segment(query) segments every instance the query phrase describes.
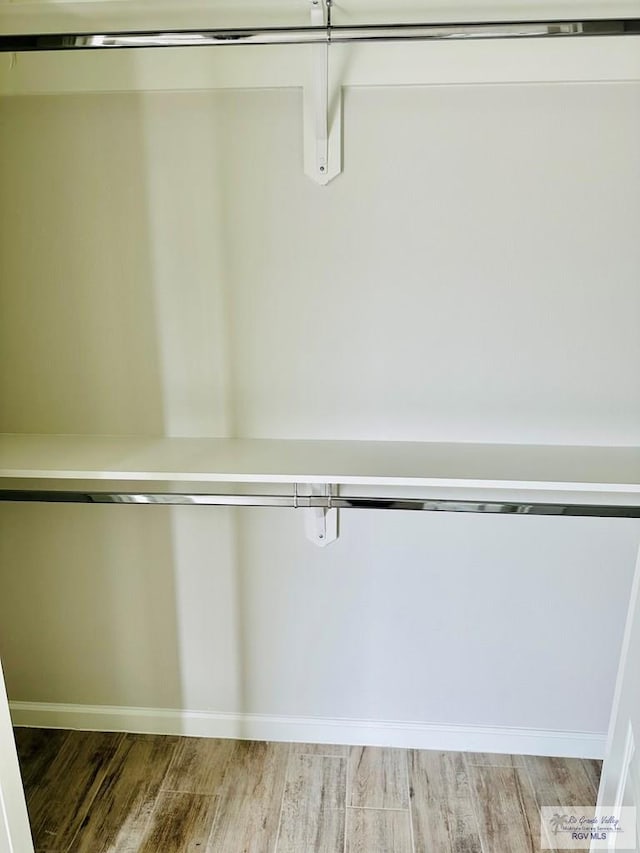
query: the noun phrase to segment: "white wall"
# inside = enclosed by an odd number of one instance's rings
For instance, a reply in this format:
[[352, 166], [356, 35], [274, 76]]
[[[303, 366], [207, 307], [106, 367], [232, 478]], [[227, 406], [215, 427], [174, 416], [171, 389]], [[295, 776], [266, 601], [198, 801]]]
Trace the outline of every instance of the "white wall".
[[[0, 106], [0, 427], [3, 431], [632, 444], [640, 439], [638, 268], [640, 93], [635, 85], [348, 89], [344, 109], [344, 174], [323, 190], [303, 177], [298, 91], [6, 98]], [[302, 519], [287, 511], [1, 505], [0, 509], [0, 650], [13, 700], [458, 724], [605, 733], [639, 531], [634, 521], [344, 512], [339, 542], [322, 552], [304, 540]]]

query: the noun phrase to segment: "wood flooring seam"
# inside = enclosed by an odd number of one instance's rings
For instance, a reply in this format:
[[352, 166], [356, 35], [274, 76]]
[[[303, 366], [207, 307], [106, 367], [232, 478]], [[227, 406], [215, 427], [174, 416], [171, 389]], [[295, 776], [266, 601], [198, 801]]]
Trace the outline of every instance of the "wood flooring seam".
[[[541, 815], [541, 807], [537, 790], [534, 784], [532, 775], [531, 775], [528, 763], [525, 758], [523, 766], [524, 771], [527, 778], [528, 779], [534, 800], [539, 813]], [[540, 837], [537, 841], [541, 841], [542, 829], [541, 824], [539, 828], [540, 832]], [[548, 853], [554, 853], [555, 848], [550, 848]]]
[[[220, 818], [220, 811], [222, 802], [222, 798], [220, 792], [216, 792], [216, 809], [213, 815], [213, 819], [207, 840], [207, 845], [205, 849], [205, 853], [215, 853], [211, 846], [211, 840], [216, 829]], [[220, 790], [224, 784], [225, 777], [227, 774], [233, 753], [230, 752], [225, 763], [220, 782]], [[170, 765], [167, 768], [167, 773], [169, 773], [169, 769]], [[275, 848], [273, 853], [276, 853]]]
[[277, 853], [280, 839], [280, 836], [286, 791], [286, 787], [293, 756], [293, 751], [290, 743], [289, 747], [285, 771], [285, 776], [280, 803], [278, 823], [273, 851], [273, 853]]
[[408, 801], [409, 824], [410, 830], [411, 850], [412, 848], [413, 853], [417, 853], [415, 843], [415, 838], [413, 822], [412, 794], [410, 773], [411, 761], [411, 751], [407, 750], [406, 773], [406, 778]]
[[495, 852], [486, 850], [480, 826], [480, 822], [476, 800], [475, 786], [471, 784], [470, 768], [470, 764], [467, 753], [462, 753], [465, 772], [467, 780], [467, 786], [469, 793], [469, 797], [475, 821], [478, 841], [480, 846], [481, 853], [493, 853]]
[[[124, 733], [120, 733], [111, 757], [104, 769], [102, 781], [96, 787], [93, 796], [91, 797], [84, 810], [84, 815], [78, 826], [76, 832], [73, 836], [68, 845], [65, 849], [58, 852], [60, 853], [73, 853], [73, 846], [75, 842], [82, 830], [84, 822], [92, 807], [112, 764], [113, 764], [126, 736]], [[71, 731], [63, 743], [63, 745], [68, 741]], [[82, 803], [84, 808], [85, 802]]]
[[590, 773], [587, 773], [584, 764], [582, 768], [584, 774], [587, 778], [596, 800], [598, 795], [598, 790], [594, 783]]
[[153, 818], [161, 795], [163, 791], [163, 783], [166, 778], [174, 758], [178, 745], [178, 741], [176, 741], [172, 748], [172, 754], [168, 761], [165, 772], [159, 786], [144, 827], [141, 834], [143, 844], [146, 843], [152, 823]]
[[349, 805], [345, 808], [349, 809], [367, 811], [384, 811], [397, 812], [408, 813], [410, 809], [406, 808], [402, 808], [369, 806], [353, 806]]
[[296, 755], [329, 758], [339, 760], [345, 757], [334, 753], [327, 753], [315, 751], [309, 751], [299, 750], [295, 752]]
[[352, 747], [351, 745], [347, 750], [345, 758], [345, 787], [344, 808], [345, 812], [344, 829], [344, 836], [343, 840], [342, 853], [347, 853], [348, 849], [349, 825], [348, 815], [349, 817], [348, 807], [350, 799], [350, 759]]
[[[517, 791], [520, 808], [528, 833], [532, 846], [532, 851], [534, 851], [534, 846], [535, 842], [534, 835], [534, 827], [531, 825], [524, 800], [524, 793], [520, 783], [519, 772], [516, 771], [515, 775], [517, 780]], [[525, 772], [525, 782], [528, 783], [531, 794], [534, 798], [535, 803], [537, 808], [539, 808], [533, 787], [529, 775]]]
[[[233, 752], [230, 752], [229, 756], [227, 757], [221, 777], [219, 786], [219, 790], [216, 794], [216, 806], [213, 819], [207, 839], [205, 853], [209, 853], [209, 851], [215, 853], [211, 846], [211, 842], [218, 824], [221, 814], [221, 807], [222, 799], [221, 792], [230, 763]], [[168, 766], [167, 773], [168, 774], [171, 765]]]

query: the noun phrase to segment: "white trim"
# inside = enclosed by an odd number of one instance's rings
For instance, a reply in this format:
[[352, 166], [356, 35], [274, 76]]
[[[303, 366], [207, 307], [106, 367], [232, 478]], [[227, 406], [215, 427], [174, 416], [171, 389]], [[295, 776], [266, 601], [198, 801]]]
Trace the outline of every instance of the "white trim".
[[10, 704], [14, 725], [21, 726], [179, 735], [205, 737], [250, 739], [276, 741], [381, 746], [406, 748], [524, 754], [586, 758], [601, 758], [605, 753], [606, 733], [559, 731], [504, 727], [452, 725], [431, 723], [224, 713], [145, 708], [21, 702]]
[[631, 766], [635, 751], [635, 741], [631, 721], [628, 721], [627, 732], [623, 756], [622, 767], [622, 774], [619, 780], [615, 801], [615, 809], [618, 810], [623, 806], [626, 788], [629, 781]]
[[607, 741], [607, 754], [611, 749], [615, 735], [625, 678], [627, 662], [628, 660], [636, 612], [640, 606], [640, 548], [636, 560], [634, 575], [626, 616], [625, 626], [621, 648], [616, 683], [612, 705], [611, 718]]
[[33, 853], [34, 849], [31, 836], [28, 816], [11, 723], [2, 669], [0, 664], [0, 853]]
[[[628, 721], [627, 732], [622, 763], [623, 770], [618, 783], [613, 809], [614, 815], [619, 815], [624, 801], [626, 787], [629, 779], [631, 764], [635, 750], [635, 743], [631, 721]], [[618, 849], [616, 833], [611, 833], [608, 840], [607, 850], [613, 853]], [[602, 848], [598, 846], [598, 841], [592, 841], [590, 848], [590, 853]], [[607, 809], [607, 804], [599, 804], [599, 810]]]
[[[611, 709], [605, 752], [605, 760], [611, 755], [616, 737], [620, 736], [624, 722], [619, 719], [629, 653], [636, 612], [640, 606], [640, 548], [636, 560], [634, 575], [627, 611], [624, 631], [618, 665], [617, 675]], [[612, 795], [614, 786], [618, 784], [617, 774], [622, 772], [622, 768], [618, 765], [612, 766], [609, 760], [604, 761], [598, 796], [598, 806], [608, 805], [607, 801]]]

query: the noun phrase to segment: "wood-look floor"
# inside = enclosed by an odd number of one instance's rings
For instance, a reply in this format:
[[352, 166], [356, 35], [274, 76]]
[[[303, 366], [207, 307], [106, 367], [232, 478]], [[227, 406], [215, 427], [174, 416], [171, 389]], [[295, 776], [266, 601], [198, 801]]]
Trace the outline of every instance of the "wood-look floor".
[[482, 754], [220, 740], [27, 729], [16, 729], [16, 739], [37, 853], [335, 853], [539, 853], [539, 806], [594, 805], [601, 766], [596, 761]]

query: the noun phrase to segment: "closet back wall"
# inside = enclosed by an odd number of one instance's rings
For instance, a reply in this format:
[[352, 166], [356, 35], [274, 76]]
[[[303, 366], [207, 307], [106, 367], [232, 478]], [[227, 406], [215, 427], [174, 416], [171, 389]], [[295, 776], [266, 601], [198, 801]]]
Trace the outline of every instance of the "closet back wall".
[[[4, 98], [0, 105], [0, 431], [598, 444], [639, 443], [640, 187], [640, 86], [621, 85], [347, 89], [344, 106], [344, 173], [325, 189], [304, 178], [302, 163], [301, 94], [294, 90]], [[240, 734], [429, 745], [598, 754], [603, 748], [638, 533], [635, 521], [343, 512], [339, 542], [322, 551], [305, 540], [301, 515], [288, 510], [6, 505], [0, 507], [0, 653], [18, 719], [166, 729]], [[157, 709], [200, 711], [202, 715], [161, 714]], [[139, 721], [131, 707], [152, 709]]]

